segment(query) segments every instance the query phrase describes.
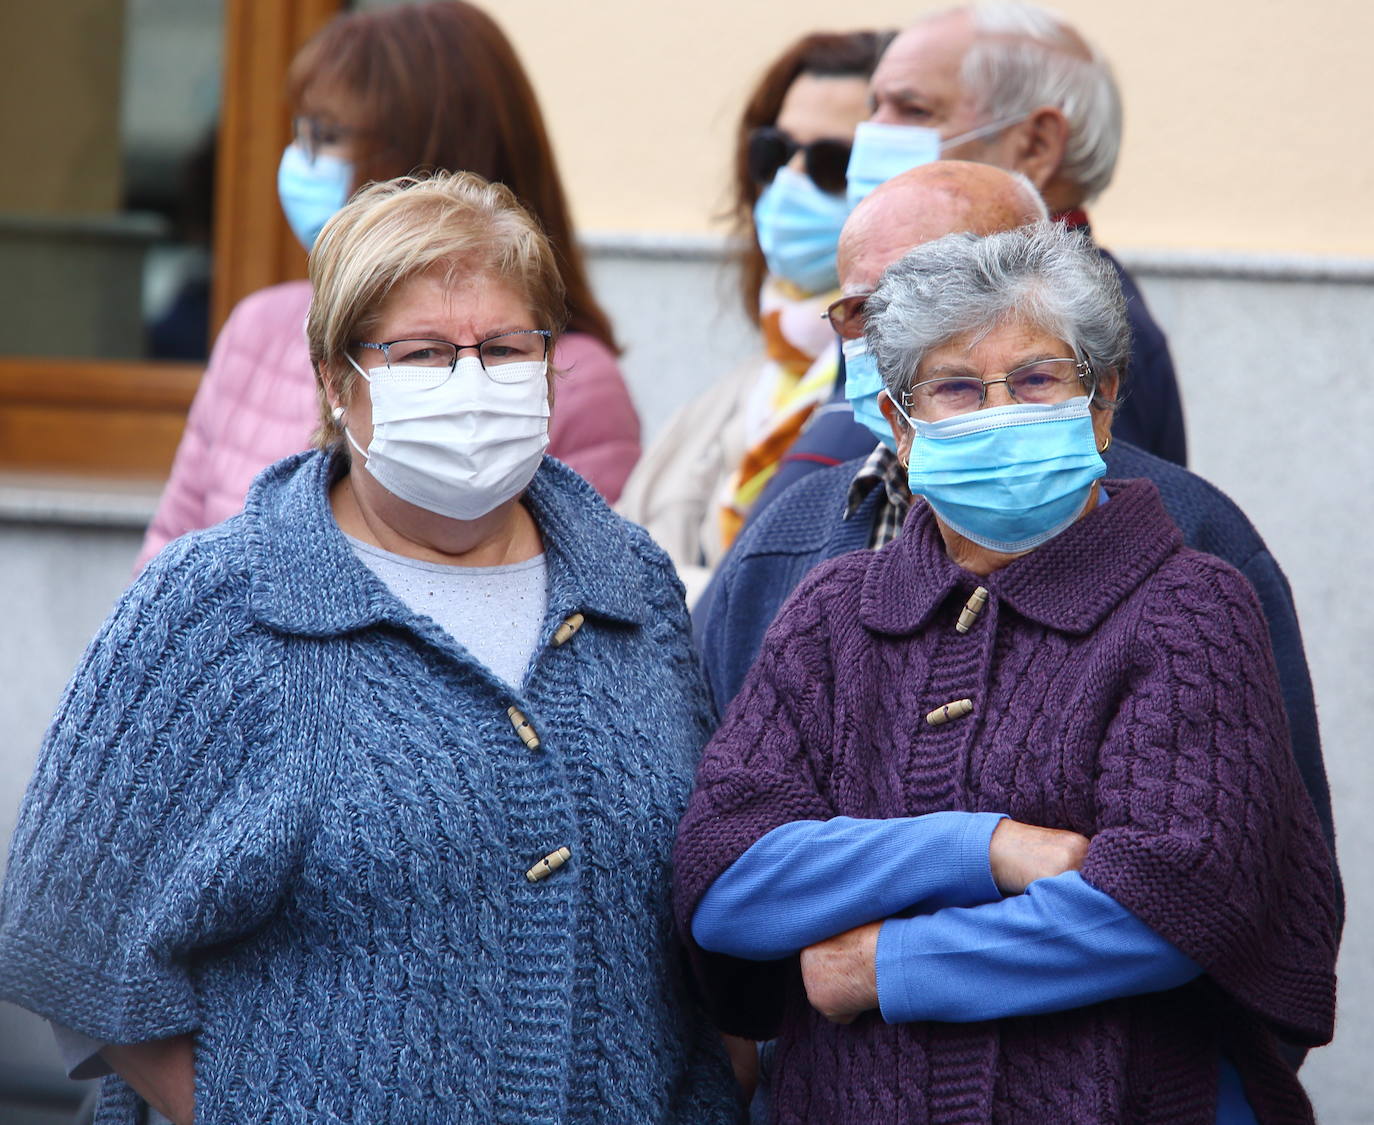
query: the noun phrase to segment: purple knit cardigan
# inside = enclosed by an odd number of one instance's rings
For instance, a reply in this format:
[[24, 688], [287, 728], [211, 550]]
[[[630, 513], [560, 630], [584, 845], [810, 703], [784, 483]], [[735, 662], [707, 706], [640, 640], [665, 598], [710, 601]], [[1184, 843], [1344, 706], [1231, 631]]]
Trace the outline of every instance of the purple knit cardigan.
[[[1039, 549], [983, 580], [951, 563], [928, 508], [915, 508], [899, 539], [882, 551], [850, 553], [822, 565], [798, 587], [769, 632], [756, 664], [705, 754], [676, 848], [676, 911], [710, 1004], [725, 1031], [779, 1039], [773, 1095], [777, 1121], [822, 1123], [1212, 1123], [1220, 1052], [1236, 1063], [1261, 1123], [1312, 1120], [1303, 1089], [1276, 1053], [1276, 1037], [1311, 1046], [1331, 1039], [1337, 930], [1329, 857], [1291, 756], [1265, 625], [1247, 582], [1224, 562], [1186, 549], [1148, 481], [1111, 483], [1111, 501]], [[969, 1024], [924, 1022], [889, 1026], [873, 1011], [847, 1027], [828, 1023], [807, 1005], [795, 961], [756, 964], [707, 953], [691, 944], [689, 921], [708, 886], [752, 844], [781, 823], [842, 815], [876, 818], [949, 810], [1003, 811], [1029, 823], [1076, 830], [1092, 838], [1083, 875], [1205, 968], [1205, 975], [1181, 989], [1042, 1016]], [[967, 635], [953, 628], [961, 606], [979, 583], [990, 590], [989, 602]], [[928, 711], [967, 697], [974, 712], [939, 726], [926, 723]]]

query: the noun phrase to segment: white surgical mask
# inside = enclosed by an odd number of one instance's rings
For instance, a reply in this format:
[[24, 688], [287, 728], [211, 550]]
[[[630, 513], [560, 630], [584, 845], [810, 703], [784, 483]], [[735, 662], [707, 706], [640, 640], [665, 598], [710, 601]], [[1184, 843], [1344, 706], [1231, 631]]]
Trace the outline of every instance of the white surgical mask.
[[940, 159], [943, 151], [973, 140], [993, 135], [1022, 120], [1025, 114], [991, 122], [945, 140], [939, 131], [931, 127], [880, 123], [865, 120], [858, 125], [846, 174], [847, 182], [846, 197], [851, 209], [881, 184], [905, 171]]
[[380, 366], [367, 373], [349, 356], [349, 361], [370, 384], [374, 436], [364, 452], [344, 428], [350, 442], [362, 455], [371, 476], [392, 494], [428, 511], [458, 520], [476, 520], [521, 493], [533, 478], [548, 443], [548, 410], [547, 360], [503, 365], [485, 372], [476, 356], [463, 356], [440, 386], [433, 385], [444, 370], [418, 366]]

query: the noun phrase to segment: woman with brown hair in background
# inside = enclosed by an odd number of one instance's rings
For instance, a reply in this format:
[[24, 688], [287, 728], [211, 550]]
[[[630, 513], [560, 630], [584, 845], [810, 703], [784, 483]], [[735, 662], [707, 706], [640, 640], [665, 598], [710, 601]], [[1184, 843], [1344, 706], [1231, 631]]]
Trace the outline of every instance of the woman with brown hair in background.
[[[550, 433], [549, 453], [569, 463], [610, 500], [616, 499], [639, 453], [639, 423], [616, 359], [616, 343], [610, 322], [592, 293], [551, 147], [532, 86], [507, 38], [488, 14], [459, 0], [341, 14], [300, 50], [288, 73], [287, 92], [293, 111], [294, 137], [283, 156], [278, 178], [279, 196], [291, 226], [308, 250], [326, 221], [364, 184], [416, 171], [467, 170], [508, 186], [539, 221], [554, 248], [567, 291], [569, 327], [552, 362], [560, 378], [560, 413]], [[220, 333], [190, 413], [169, 481], [140, 553], [139, 569], [170, 540], [192, 529], [212, 525], [239, 511], [253, 476], [268, 464], [306, 447], [319, 417], [315, 386], [302, 327], [311, 296], [308, 281], [291, 281], [253, 293], [236, 307]]]
[[740, 280], [745, 315], [760, 329], [764, 354], [733, 370], [675, 414], [632, 475], [620, 505], [621, 513], [645, 526], [674, 561], [692, 599], [702, 588], [785, 451], [817, 406], [829, 398], [837, 372], [837, 350], [823, 314], [837, 284], [835, 256], [839, 233], [850, 208], [845, 198], [846, 170], [856, 125], [867, 116], [867, 81], [892, 34], [883, 32], [811, 33], [792, 44], [763, 74], [740, 119], [734, 156], [733, 213], [736, 234], [742, 244]]

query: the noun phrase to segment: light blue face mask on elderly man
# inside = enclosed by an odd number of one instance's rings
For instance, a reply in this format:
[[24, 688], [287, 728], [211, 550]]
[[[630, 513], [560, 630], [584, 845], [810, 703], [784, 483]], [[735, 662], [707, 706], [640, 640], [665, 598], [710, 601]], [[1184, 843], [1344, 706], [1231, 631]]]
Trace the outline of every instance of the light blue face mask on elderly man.
[[908, 476], [912, 493], [923, 496], [944, 523], [972, 542], [997, 552], [1016, 554], [1034, 549], [1071, 526], [1083, 511], [1094, 482], [1106, 475], [1106, 466], [1098, 450], [1092, 423], [1090, 398], [1085, 395], [1054, 403], [1021, 403], [979, 410], [932, 422], [911, 419], [898, 403], [898, 408], [914, 430]]
[[851, 405], [855, 420], [866, 427], [876, 438], [892, 450], [896, 451], [896, 443], [890, 426], [880, 410], [878, 397], [884, 386], [873, 356], [868, 350], [866, 339], [860, 338], [843, 340], [842, 347], [845, 364], [845, 396]]
[[882, 183], [913, 168], [939, 160], [943, 151], [971, 141], [994, 135], [1025, 118], [1024, 113], [1009, 117], [999, 119], [947, 139], [943, 138], [937, 129], [925, 126], [889, 124], [867, 121], [858, 124], [846, 175], [846, 198], [852, 209]]

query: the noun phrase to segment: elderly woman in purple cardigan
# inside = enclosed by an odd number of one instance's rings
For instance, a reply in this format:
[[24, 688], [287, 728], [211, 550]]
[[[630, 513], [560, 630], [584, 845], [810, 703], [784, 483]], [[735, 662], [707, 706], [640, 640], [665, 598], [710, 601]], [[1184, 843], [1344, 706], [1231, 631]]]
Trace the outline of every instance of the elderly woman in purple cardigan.
[[980, 239], [957, 234], [914, 250], [888, 271], [866, 308], [868, 350], [887, 388], [883, 406], [919, 504], [888, 548], [831, 559], [804, 580], [774, 623], [751, 674], [705, 754], [675, 852], [677, 915], [721, 1028], [777, 1042], [771, 1091], [773, 1120], [800, 1123], [1235, 1123], [1311, 1121], [1311, 1108], [1280, 1045], [1318, 1046], [1332, 1035], [1337, 928], [1329, 856], [1292, 760], [1265, 627], [1248, 583], [1224, 562], [1185, 548], [1150, 482], [1100, 479], [1129, 344], [1119, 283], [1080, 238], [1051, 223]]

